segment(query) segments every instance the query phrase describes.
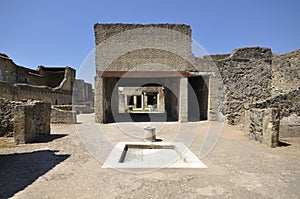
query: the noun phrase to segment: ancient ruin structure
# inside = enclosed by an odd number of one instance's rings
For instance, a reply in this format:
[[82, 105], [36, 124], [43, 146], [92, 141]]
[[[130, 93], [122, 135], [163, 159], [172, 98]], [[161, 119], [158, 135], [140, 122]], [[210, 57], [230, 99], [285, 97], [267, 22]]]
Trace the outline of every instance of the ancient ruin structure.
[[89, 113], [94, 112], [93, 107], [94, 109], [94, 93], [92, 88], [92, 84], [88, 83], [81, 79], [76, 79], [75, 82], [73, 90], [73, 110], [74, 110], [79, 113]]
[[15, 143], [22, 144], [31, 142], [36, 141], [41, 138], [44, 138], [50, 135], [50, 126], [51, 104], [49, 103], [39, 101], [21, 102], [10, 101], [4, 98], [0, 98], [0, 137], [5, 136], [9, 137], [10, 136], [14, 136]]
[[[200, 71], [194, 66], [197, 66], [197, 60], [193, 55], [191, 49], [191, 30], [189, 26], [173, 24], [156, 24], [144, 25], [122, 24], [95, 24], [96, 52], [96, 59], [97, 75], [95, 81], [95, 105], [96, 121], [104, 123], [108, 122], [129, 120], [137, 115], [142, 116], [140, 113], [132, 113], [128, 118], [128, 114], [124, 113], [124, 108], [118, 106], [123, 104], [119, 102], [118, 92], [121, 88], [140, 87], [146, 90], [152, 87], [163, 88], [161, 95], [160, 111], [157, 113], [148, 113], [153, 120], [161, 121], [163, 117], [167, 121], [179, 121], [184, 122], [204, 119], [217, 120], [219, 116], [218, 111], [218, 103], [208, 103], [210, 98], [213, 102], [219, 100], [218, 91], [219, 82], [213, 80], [219, 77], [214, 75], [215, 67]], [[132, 93], [133, 99], [143, 101], [136, 93]], [[195, 107], [188, 106], [189, 102], [191, 104], [195, 103]], [[131, 102], [129, 97], [126, 102]]]
[[16, 101], [32, 99], [48, 102], [54, 105], [72, 104], [72, 91], [75, 80], [75, 70], [69, 67], [51, 67], [53, 68], [48, 67], [40, 66], [35, 70], [30, 69], [20, 66], [16, 65], [9, 57], [3, 54], [0, 54], [0, 96], [7, 99]]
[[141, 92], [152, 87], [163, 88], [164, 101], [162, 113], [148, 113], [153, 120], [176, 121], [185, 122], [189, 121], [210, 120], [225, 121], [229, 124], [239, 126], [249, 133], [249, 137], [272, 146], [278, 145], [280, 121], [284, 121], [286, 131], [292, 125], [294, 131], [300, 128], [299, 123], [294, 124], [300, 114], [299, 96], [300, 78], [300, 50], [279, 56], [273, 54], [270, 48], [251, 47], [236, 49], [230, 54], [195, 57], [192, 52], [191, 47], [192, 42], [190, 26], [177, 24], [97, 24], [94, 26], [96, 49], [96, 68], [97, 72], [95, 80], [95, 105], [96, 121], [101, 123], [125, 121], [140, 113], [131, 113], [125, 112], [131, 104], [135, 109], [144, 107], [145, 96], [137, 91], [132, 91], [124, 95], [124, 88], [140, 88]]
[[[50, 121], [54, 123], [76, 123], [76, 112], [72, 112], [72, 96], [75, 79], [75, 70], [69, 67], [46, 67], [40, 66], [35, 70], [16, 65], [9, 57], [3, 54], [0, 54], [0, 131], [0, 136], [14, 136], [16, 144], [35, 141], [42, 136], [46, 136], [50, 134]], [[63, 105], [68, 106], [68, 110], [65, 110], [65, 107], [54, 107], [54, 105]]]

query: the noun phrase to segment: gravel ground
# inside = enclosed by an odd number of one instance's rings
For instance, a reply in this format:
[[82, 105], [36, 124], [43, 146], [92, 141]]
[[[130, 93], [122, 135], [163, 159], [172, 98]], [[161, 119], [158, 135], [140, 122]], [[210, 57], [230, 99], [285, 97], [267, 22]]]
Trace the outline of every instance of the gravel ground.
[[[15, 146], [12, 139], [0, 139], [0, 198], [126, 198], [296, 198], [300, 197], [300, 138], [287, 138], [282, 141], [291, 145], [274, 148], [269, 148], [256, 142], [248, 140], [243, 133], [232, 127], [224, 125], [222, 132], [213, 150], [199, 152], [208, 129], [215, 133], [210, 122], [189, 123], [183, 124], [174, 122], [168, 123], [159, 128], [157, 137], [164, 141], [177, 141], [183, 139], [195, 154], [202, 157], [201, 160], [209, 167], [205, 169], [167, 169], [149, 170], [142, 172], [138, 170], [128, 170], [124, 171], [101, 168], [103, 160], [109, 153], [112, 146], [120, 141], [141, 141], [141, 140], [125, 133], [124, 128], [133, 128], [132, 133], [137, 125], [143, 126], [147, 123], [134, 124], [128, 122], [121, 129], [119, 124], [111, 124], [101, 125], [93, 123], [93, 115], [78, 115], [79, 124], [71, 125], [51, 124], [51, 137], [43, 143], [37, 143]], [[189, 132], [196, 123], [197, 129], [194, 137], [178, 134], [178, 128]], [[214, 136], [210, 144], [213, 146]], [[207, 144], [211, 140], [207, 139]]]

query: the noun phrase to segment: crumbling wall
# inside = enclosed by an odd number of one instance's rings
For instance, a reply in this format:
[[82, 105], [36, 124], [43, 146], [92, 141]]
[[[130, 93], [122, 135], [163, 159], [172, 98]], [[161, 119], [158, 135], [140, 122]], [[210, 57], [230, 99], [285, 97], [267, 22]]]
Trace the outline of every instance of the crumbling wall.
[[271, 147], [275, 147], [279, 145], [279, 139], [280, 113], [279, 109], [274, 108], [262, 109], [256, 108], [252, 108], [245, 111], [245, 130], [248, 132], [249, 138], [258, 141]]
[[84, 82], [84, 80], [78, 79], [77, 79], [75, 81], [73, 92], [73, 101], [74, 109], [79, 112], [84, 112], [89, 113], [93, 112], [94, 102], [94, 96], [92, 86], [92, 84]]
[[20, 144], [29, 143], [37, 140], [42, 137], [49, 136], [50, 134], [50, 123], [51, 107], [50, 103], [41, 102], [37, 101], [28, 102], [21, 105], [17, 105], [14, 110], [14, 138], [16, 144]]
[[12, 136], [13, 134], [13, 127], [14, 119], [13, 121], [14, 115], [14, 110], [15, 106], [20, 105], [23, 103], [21, 102], [10, 101], [4, 98], [0, 98], [0, 137], [5, 136]]
[[286, 54], [284, 54], [280, 56], [276, 56], [274, 55], [272, 66], [272, 78], [273, 94], [275, 95], [281, 93], [289, 92], [289, 91], [298, 87], [300, 87], [300, 50], [296, 50]]
[[17, 101], [29, 99], [41, 100], [55, 104], [72, 104], [72, 95], [73, 85], [75, 81], [75, 70], [69, 67], [55, 68], [48, 68], [39, 66], [38, 70], [34, 70], [17, 65], [7, 56], [0, 54], [0, 96], [13, 101]]
[[16, 92], [15, 87], [11, 86], [10, 84], [6, 82], [0, 81], [0, 93], [1, 97], [9, 100], [15, 100]]
[[[300, 87], [285, 93], [279, 94], [270, 98], [250, 104], [246, 104], [245, 107], [247, 109], [258, 109], [263, 110], [273, 108], [278, 109], [280, 112], [280, 128], [279, 132], [282, 137], [294, 136], [298, 136], [300, 134], [296, 132], [300, 130], [300, 126], [298, 118], [300, 117]], [[248, 121], [249, 120], [244, 120], [246, 126]]]
[[8, 82], [9, 83], [13, 83], [17, 82], [17, 68], [16, 66], [8, 56], [3, 54], [0, 54], [0, 81]]
[[[191, 38], [191, 30], [190, 26], [182, 24], [95, 24], [94, 29], [95, 33], [96, 53], [96, 65], [97, 75], [95, 83], [95, 110], [97, 122], [106, 122], [113, 121], [113, 117], [111, 107], [111, 86], [107, 84], [109, 78], [113, 81], [117, 78], [121, 78], [120, 72], [125, 72], [129, 71], [138, 72], [150, 71], [155, 72], [162, 72], [171, 71], [176, 73], [178, 78], [182, 76], [180, 72], [196, 69], [192, 66], [197, 62], [192, 53], [191, 48], [192, 39]], [[139, 73], [139, 78], [146, 78], [143, 73]], [[147, 83], [157, 83], [156, 78]], [[148, 78], [155, 78], [156, 75], [150, 76], [148, 72]], [[176, 112], [178, 108], [170, 106]], [[171, 77], [167, 75], [163, 77], [167, 79]], [[103, 75], [104, 71], [108, 73]], [[166, 105], [167, 110], [170, 107]], [[109, 71], [112, 76], [108, 75]], [[115, 86], [115, 82], [111, 83]]]
[[230, 56], [224, 59], [215, 61], [218, 67], [223, 81], [225, 95], [222, 106], [222, 111], [226, 118], [226, 122], [232, 125], [243, 124], [244, 112], [243, 103], [250, 103], [271, 97], [272, 69], [271, 71], [272, 55], [271, 50], [267, 48], [255, 47], [243, 48], [234, 50]]
[[16, 84], [12, 85], [5, 82], [0, 82], [0, 86], [1, 96], [9, 100], [13, 101], [17, 101], [36, 100], [48, 102], [52, 104], [58, 104], [67, 105], [72, 104], [72, 93], [59, 90], [54, 91], [51, 89], [47, 87], [43, 86], [36, 86], [25, 84]]
[[74, 111], [70, 111], [61, 109], [57, 107], [52, 106], [51, 113], [51, 123], [60, 123], [73, 124], [77, 122], [76, 116], [76, 112]]

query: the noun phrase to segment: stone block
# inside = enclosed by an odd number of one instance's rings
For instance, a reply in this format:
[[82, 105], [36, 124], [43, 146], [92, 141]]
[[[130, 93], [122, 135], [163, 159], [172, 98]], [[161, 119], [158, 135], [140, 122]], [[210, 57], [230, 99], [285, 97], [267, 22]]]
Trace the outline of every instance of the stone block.
[[275, 147], [279, 145], [279, 133], [280, 119], [279, 115], [280, 113], [278, 109], [274, 108], [268, 108], [270, 109], [266, 109], [266, 112], [264, 117], [263, 132], [263, 142], [267, 145], [271, 147]]
[[19, 105], [15, 107], [14, 112], [14, 138], [16, 144], [23, 144], [33, 142], [37, 140], [42, 137], [46, 137], [50, 135], [50, 122], [51, 108], [51, 104], [37, 101], [32, 101], [34, 102], [26, 103], [23, 105]]
[[51, 123], [58, 123], [75, 124], [77, 122], [76, 111], [69, 111], [63, 110], [56, 108], [52, 107], [51, 114]]

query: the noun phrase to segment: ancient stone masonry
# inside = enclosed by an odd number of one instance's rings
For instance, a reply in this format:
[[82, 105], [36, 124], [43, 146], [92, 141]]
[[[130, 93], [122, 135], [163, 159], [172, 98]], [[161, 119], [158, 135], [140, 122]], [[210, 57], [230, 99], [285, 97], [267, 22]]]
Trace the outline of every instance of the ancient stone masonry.
[[30, 69], [17, 65], [7, 56], [0, 54], [0, 96], [13, 101], [27, 100], [30, 99], [40, 100], [54, 104], [72, 104], [72, 91], [75, 80], [75, 70], [69, 67], [61, 67], [51, 68], [40, 66], [35, 70]]
[[19, 105], [15, 107], [14, 114], [14, 137], [16, 144], [22, 144], [31, 142], [36, 141], [41, 138], [46, 137], [50, 135], [50, 124], [51, 104], [43, 102], [36, 101], [25, 103], [23, 105]]
[[[95, 80], [95, 105], [96, 121], [103, 123], [116, 121], [117, 117], [121, 122], [126, 114], [120, 113], [118, 105], [123, 105], [119, 102], [116, 88], [129, 87], [163, 87], [164, 91], [164, 105], [160, 104], [164, 109], [152, 116], [150, 112], [151, 118], [166, 118], [167, 121], [179, 121], [184, 122], [209, 118], [211, 119], [218, 120], [218, 108], [215, 102], [219, 98], [214, 94], [218, 92], [208, 92], [208, 83], [213, 88], [218, 88], [216, 81], [210, 81], [213, 74], [212, 69], [203, 71], [199, 71], [195, 68], [197, 60], [191, 50], [191, 31], [190, 26], [178, 24], [98, 24], [94, 25], [96, 45], [96, 62], [97, 74]], [[203, 92], [195, 94], [194, 89]], [[213, 103], [209, 103], [208, 98], [213, 99]], [[132, 118], [138, 113], [130, 113]], [[138, 96], [133, 98], [139, 100]], [[197, 107], [199, 103], [201, 108]], [[197, 108], [191, 108], [192, 105]]]
[[273, 56], [272, 69], [272, 89], [273, 95], [276, 95], [280, 93], [284, 93], [294, 89], [298, 87], [300, 87], [300, 50], [296, 50], [279, 56], [275, 55]]
[[79, 113], [90, 113], [94, 112], [94, 92], [92, 88], [92, 84], [84, 82], [84, 80], [78, 79], [76, 79], [75, 82], [73, 90], [73, 110]]
[[[250, 104], [245, 104], [244, 106], [246, 110], [245, 117], [245, 131], [249, 128], [247, 125], [251, 119], [249, 117], [250, 112], [258, 112], [254, 110], [260, 110], [260, 112], [264, 112], [271, 109], [279, 111], [276, 121], [276, 127], [274, 125], [274, 129], [278, 129], [279, 133], [281, 137], [296, 136], [300, 136], [299, 132], [300, 126], [298, 118], [300, 117], [300, 87], [285, 93], [279, 94], [270, 98]], [[263, 118], [258, 116], [257, 116], [257, 120]], [[273, 118], [272, 121], [275, 121]]]
[[51, 123], [59, 123], [74, 124], [77, 122], [76, 113], [75, 111], [72, 111], [72, 105], [53, 105], [51, 109]]
[[266, 48], [255, 47], [253, 48], [247, 48], [237, 49], [233, 51], [231, 55], [223, 59], [215, 61], [218, 66], [221, 75], [223, 80], [225, 97], [224, 95], [223, 113], [226, 117], [226, 122], [230, 124], [235, 125], [243, 123], [242, 119], [244, 114], [243, 105], [245, 103], [249, 103], [265, 99], [271, 96], [272, 71], [271, 66], [272, 58], [272, 54], [271, 50]]
[[[95, 105], [96, 121], [101, 123], [114, 122], [121, 115], [119, 106], [124, 106], [119, 99], [123, 97], [117, 94], [120, 87], [132, 87], [163, 86], [165, 102], [165, 114], [167, 119], [183, 122], [190, 121], [198, 121], [203, 119], [225, 121], [229, 124], [239, 126], [246, 130], [250, 137], [272, 146], [276, 146], [278, 142], [280, 122], [284, 120], [287, 127], [289, 122], [298, 120], [294, 118], [299, 116], [298, 111], [299, 99], [297, 90], [300, 86], [300, 51], [298, 50], [279, 56], [272, 53], [271, 49], [260, 47], [249, 47], [236, 49], [230, 54], [195, 57], [191, 50], [191, 31], [190, 26], [177, 24], [97, 24], [94, 26], [95, 34], [96, 54]], [[133, 97], [136, 101], [135, 107], [138, 103], [139, 97]], [[257, 107], [265, 103], [271, 104], [267, 106]], [[290, 117], [294, 119], [285, 119]]]
[[14, 110], [15, 106], [24, 104], [21, 102], [12, 102], [3, 98], [0, 98], [0, 137], [5, 136], [12, 136], [13, 134], [13, 129], [14, 119], [13, 121], [14, 115]]
[[273, 108], [264, 109], [254, 108], [245, 111], [245, 125], [244, 129], [249, 133], [249, 138], [258, 141], [267, 145], [271, 147], [275, 147], [279, 145], [279, 137], [280, 117], [280, 113], [279, 109]]

